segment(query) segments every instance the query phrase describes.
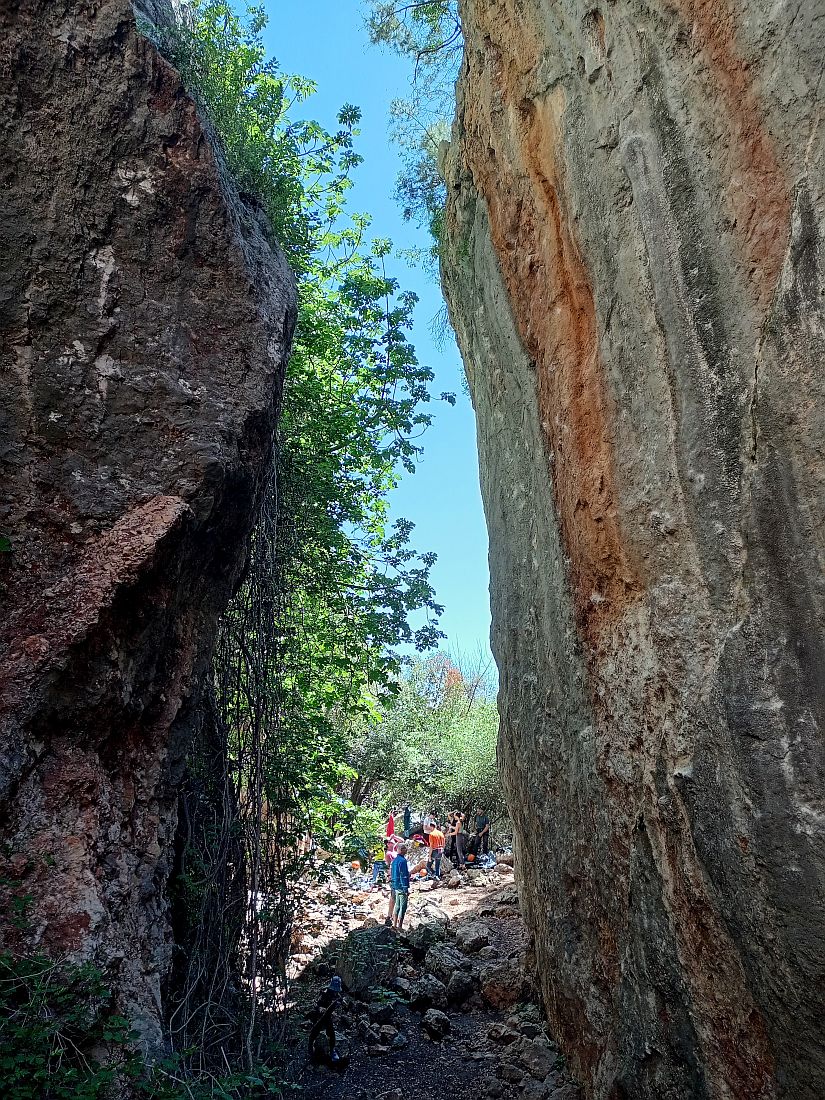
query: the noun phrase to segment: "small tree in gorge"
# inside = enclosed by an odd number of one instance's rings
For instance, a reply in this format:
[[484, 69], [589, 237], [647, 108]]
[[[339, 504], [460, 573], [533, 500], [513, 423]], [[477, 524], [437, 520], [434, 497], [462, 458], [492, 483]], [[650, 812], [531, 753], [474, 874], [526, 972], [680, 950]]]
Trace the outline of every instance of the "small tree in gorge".
[[401, 151], [403, 167], [397, 182], [396, 195], [405, 218], [428, 230], [434, 243], [426, 250], [416, 250], [415, 257], [436, 274], [442, 234], [446, 189], [440, 163], [441, 145], [449, 139], [450, 124], [454, 110], [454, 86], [463, 53], [463, 39], [457, 0], [416, 1], [404, 3], [375, 1], [371, 3], [368, 25], [373, 44], [386, 46], [409, 59], [413, 65], [410, 97], [394, 101], [391, 108], [393, 136]]

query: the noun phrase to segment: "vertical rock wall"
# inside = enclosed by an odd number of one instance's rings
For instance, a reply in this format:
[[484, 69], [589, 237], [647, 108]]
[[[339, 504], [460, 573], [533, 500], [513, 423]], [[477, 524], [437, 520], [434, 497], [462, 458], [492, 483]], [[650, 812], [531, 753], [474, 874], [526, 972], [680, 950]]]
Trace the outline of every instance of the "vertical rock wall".
[[483, 493], [490, 527], [494, 649], [501, 675], [501, 760], [517, 831], [523, 896], [547, 1008], [574, 1067], [594, 1099], [820, 1100], [825, 1094], [825, 616], [825, 368], [823, 7], [815, 0], [784, 4], [766, 0], [606, 0], [461, 0], [466, 47], [453, 140], [446, 159], [449, 193], [444, 280], [477, 411]]
[[[149, 1045], [160, 1042], [162, 987], [171, 959], [165, 891], [175, 827], [175, 791], [186, 741], [197, 725], [200, 687], [207, 668], [216, 624], [239, 574], [271, 452], [271, 438], [294, 319], [294, 289], [284, 261], [226, 179], [214, 148], [175, 72], [139, 32], [128, 0], [86, 2], [23, 0], [0, 7], [0, 462], [0, 534], [11, 546], [0, 553], [0, 820], [4, 914], [0, 942], [98, 962]], [[26, 900], [24, 919], [9, 920], [10, 893]]]

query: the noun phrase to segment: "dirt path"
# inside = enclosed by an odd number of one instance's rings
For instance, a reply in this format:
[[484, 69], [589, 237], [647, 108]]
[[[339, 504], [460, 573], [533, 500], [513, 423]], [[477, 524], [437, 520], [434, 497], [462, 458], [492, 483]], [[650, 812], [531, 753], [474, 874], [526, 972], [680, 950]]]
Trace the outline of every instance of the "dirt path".
[[313, 1061], [307, 1056], [296, 1076], [307, 1100], [475, 1100], [479, 1097], [533, 1100], [577, 1100], [579, 1093], [565, 1070], [563, 1060], [544, 1025], [533, 982], [526, 969], [527, 936], [518, 909], [515, 888], [495, 875], [475, 876], [475, 886], [447, 887], [413, 894], [410, 908], [411, 926], [399, 937], [377, 922], [387, 904], [383, 892], [357, 902], [369, 911], [358, 929], [325, 945], [294, 985], [296, 1029], [290, 1038], [296, 1049], [305, 1048], [313, 1004], [333, 972], [341, 973], [348, 988], [336, 1019], [337, 1044], [346, 1065], [331, 1069], [323, 1059], [324, 1039]]

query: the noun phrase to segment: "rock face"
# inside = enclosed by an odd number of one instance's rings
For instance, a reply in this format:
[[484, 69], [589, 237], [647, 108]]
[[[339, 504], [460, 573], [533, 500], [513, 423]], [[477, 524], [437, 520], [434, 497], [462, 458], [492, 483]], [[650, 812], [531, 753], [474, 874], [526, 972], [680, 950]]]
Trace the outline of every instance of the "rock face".
[[591, 1098], [816, 1098], [825, 1095], [825, 897], [823, 558], [825, 498], [823, 101], [820, 80], [825, 21], [815, 0], [789, 5], [757, 0], [609, 1], [461, 0], [466, 47], [453, 140], [444, 159], [449, 191], [444, 280], [477, 411], [483, 493], [491, 537], [493, 644], [501, 675], [502, 764], [517, 836], [522, 898], [551, 1022]]
[[228, 182], [194, 106], [173, 69], [139, 32], [128, 0], [104, 0], [94, 5], [22, 0], [0, 11], [0, 118], [3, 152], [0, 222], [0, 535], [11, 542], [0, 555], [0, 827], [3, 839], [2, 889], [24, 899], [25, 917], [2, 927], [2, 943], [97, 961], [148, 1044], [159, 1041], [162, 989], [170, 954], [165, 888], [175, 827], [175, 795], [183, 751], [198, 722], [198, 703], [217, 621], [238, 579], [271, 454], [272, 434], [294, 319], [294, 289], [285, 262]]

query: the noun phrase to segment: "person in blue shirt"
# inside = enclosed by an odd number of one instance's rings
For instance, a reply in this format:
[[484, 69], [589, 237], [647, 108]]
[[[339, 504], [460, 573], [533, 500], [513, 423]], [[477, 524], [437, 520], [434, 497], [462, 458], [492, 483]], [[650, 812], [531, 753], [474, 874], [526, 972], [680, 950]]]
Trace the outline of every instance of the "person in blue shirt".
[[393, 927], [401, 932], [409, 898], [410, 875], [406, 855], [408, 849], [406, 844], [401, 844], [391, 867], [391, 884], [395, 897], [395, 904], [393, 920]]

